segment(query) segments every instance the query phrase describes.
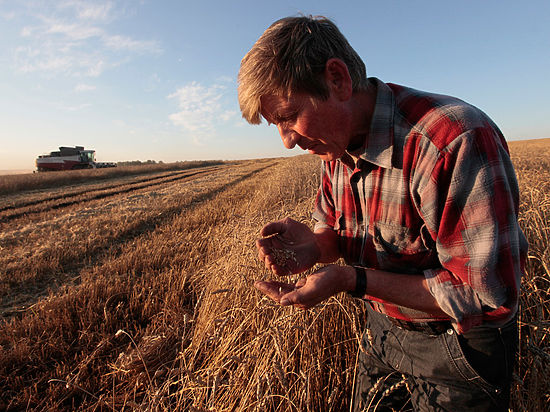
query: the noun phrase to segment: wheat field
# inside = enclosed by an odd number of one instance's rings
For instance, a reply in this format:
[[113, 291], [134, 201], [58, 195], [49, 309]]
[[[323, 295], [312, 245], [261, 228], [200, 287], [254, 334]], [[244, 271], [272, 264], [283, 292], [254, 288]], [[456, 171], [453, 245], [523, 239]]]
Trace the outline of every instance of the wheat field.
[[[255, 280], [271, 277], [257, 259], [254, 243], [263, 224], [288, 216], [311, 225], [312, 206], [319, 181], [319, 161], [311, 155], [237, 162], [230, 164], [203, 165], [184, 171], [155, 170], [146, 176], [138, 174], [33, 185], [38, 176], [4, 194], [0, 202], [0, 410], [67, 411], [349, 411], [358, 345], [365, 313], [361, 303], [341, 294], [308, 311], [276, 306], [252, 287]], [[523, 280], [520, 317], [520, 354], [513, 387], [511, 411], [542, 411], [550, 409], [550, 312], [550, 140], [510, 143], [521, 189], [520, 222], [530, 243], [527, 274]]]

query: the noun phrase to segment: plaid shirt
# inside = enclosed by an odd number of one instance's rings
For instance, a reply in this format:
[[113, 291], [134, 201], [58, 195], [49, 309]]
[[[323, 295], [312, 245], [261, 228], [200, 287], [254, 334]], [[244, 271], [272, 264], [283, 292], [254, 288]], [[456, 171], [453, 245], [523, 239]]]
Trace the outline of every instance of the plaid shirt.
[[[517, 311], [520, 285], [528, 245], [517, 221], [519, 189], [505, 140], [498, 128], [483, 112], [456, 98], [422, 92], [371, 78], [377, 89], [376, 103], [368, 137], [363, 148], [351, 154], [356, 161], [355, 169], [351, 169], [340, 160], [323, 162], [321, 183], [313, 216], [317, 221], [315, 229], [330, 228], [338, 232], [340, 252], [347, 264], [359, 265], [397, 273], [424, 274], [433, 296], [461, 333], [479, 324], [499, 326], [513, 317]], [[421, 322], [441, 319], [420, 311], [395, 305], [373, 296], [365, 296], [375, 310], [399, 319]]]

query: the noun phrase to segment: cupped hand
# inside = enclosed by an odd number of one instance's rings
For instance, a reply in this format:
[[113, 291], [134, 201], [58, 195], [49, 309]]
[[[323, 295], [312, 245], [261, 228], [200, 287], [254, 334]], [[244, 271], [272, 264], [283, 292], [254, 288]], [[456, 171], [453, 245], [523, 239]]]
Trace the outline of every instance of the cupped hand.
[[314, 266], [318, 261], [321, 254], [320, 249], [315, 240], [315, 235], [307, 225], [296, 221], [290, 218], [286, 218], [280, 221], [269, 223], [262, 229], [261, 234], [263, 238], [257, 240], [256, 245], [258, 252], [259, 259], [263, 261], [267, 269], [278, 275], [287, 275], [300, 273]]
[[276, 281], [257, 281], [254, 285], [257, 289], [275, 301], [283, 306], [293, 305], [302, 309], [308, 309], [318, 304], [336, 294], [343, 291], [352, 290], [354, 287], [354, 269], [347, 266], [331, 265], [324, 267], [305, 278], [302, 278], [293, 284]]

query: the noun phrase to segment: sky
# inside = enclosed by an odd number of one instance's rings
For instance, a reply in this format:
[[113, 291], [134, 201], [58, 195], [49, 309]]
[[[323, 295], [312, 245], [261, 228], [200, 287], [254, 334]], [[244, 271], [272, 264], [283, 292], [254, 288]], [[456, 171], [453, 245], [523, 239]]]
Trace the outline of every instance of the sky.
[[241, 117], [237, 99], [237, 76], [241, 59], [267, 27], [279, 18], [301, 14], [322, 15], [333, 20], [366, 63], [368, 76], [424, 90], [456, 96], [482, 109], [499, 125], [508, 140], [550, 137], [550, 1], [466, 0], [460, 1], [430, 0], [328, 1], [174, 0], [0, 0], [0, 170], [33, 170], [36, 156], [55, 150], [60, 146], [83, 146], [96, 150], [97, 161], [156, 160], [166, 162], [215, 159], [223, 160], [286, 156], [302, 153], [300, 149], [287, 150], [283, 146], [274, 127], [249, 125]]

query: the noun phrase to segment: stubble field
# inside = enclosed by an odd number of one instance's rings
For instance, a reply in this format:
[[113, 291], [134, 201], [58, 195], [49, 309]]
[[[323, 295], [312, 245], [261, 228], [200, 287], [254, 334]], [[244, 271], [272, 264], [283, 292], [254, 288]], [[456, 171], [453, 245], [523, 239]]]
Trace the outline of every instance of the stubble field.
[[[0, 410], [225, 411], [348, 411], [364, 311], [361, 303], [342, 295], [308, 311], [277, 307], [253, 289], [254, 280], [270, 277], [256, 257], [254, 243], [264, 223], [289, 216], [309, 224], [312, 205], [318, 185], [319, 160], [306, 156], [201, 166], [185, 170], [157, 170], [144, 174], [52, 182], [30, 191], [19, 186], [3, 192], [0, 208]], [[520, 319], [520, 354], [513, 390], [513, 410], [546, 411], [550, 406], [550, 244], [550, 141], [511, 142], [521, 190], [520, 222], [530, 243], [527, 276], [523, 279]]]

